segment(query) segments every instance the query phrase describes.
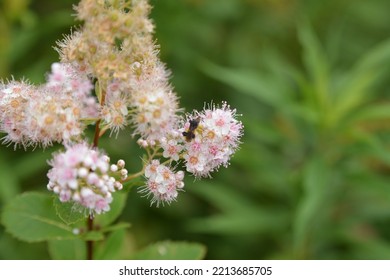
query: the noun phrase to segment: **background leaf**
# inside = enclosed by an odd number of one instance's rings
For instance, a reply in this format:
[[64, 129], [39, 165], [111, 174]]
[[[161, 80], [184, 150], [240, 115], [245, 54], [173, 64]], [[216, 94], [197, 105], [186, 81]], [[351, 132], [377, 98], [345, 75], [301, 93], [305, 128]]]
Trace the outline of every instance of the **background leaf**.
[[16, 196], [20, 191], [20, 187], [18, 183], [17, 179], [13, 171], [7, 163], [6, 158], [2, 157], [0, 157], [0, 178], [2, 178], [2, 180], [0, 180], [0, 198], [3, 203], [8, 201], [12, 198]]
[[79, 239], [74, 239], [70, 240], [48, 240], [48, 248], [51, 258], [55, 260], [82, 260], [86, 259], [86, 243]]
[[64, 224], [57, 216], [53, 208], [52, 197], [49, 195], [33, 192], [25, 193], [16, 197], [7, 204], [2, 214], [2, 223], [10, 234], [19, 239], [29, 242], [34, 242], [57, 239], [71, 239], [76, 238], [72, 232], [72, 228]]
[[111, 232], [105, 240], [101, 242], [97, 248], [95, 255], [95, 259], [104, 259], [108, 260], [113, 259], [120, 259], [128, 252], [124, 252], [124, 250], [128, 249], [124, 246], [126, 235], [126, 230], [124, 229], [120, 229], [113, 232]]
[[81, 207], [77, 207], [74, 202], [61, 202], [58, 197], [53, 197], [53, 202], [56, 213], [58, 216], [65, 224], [70, 225], [86, 219], [86, 213], [79, 208]]

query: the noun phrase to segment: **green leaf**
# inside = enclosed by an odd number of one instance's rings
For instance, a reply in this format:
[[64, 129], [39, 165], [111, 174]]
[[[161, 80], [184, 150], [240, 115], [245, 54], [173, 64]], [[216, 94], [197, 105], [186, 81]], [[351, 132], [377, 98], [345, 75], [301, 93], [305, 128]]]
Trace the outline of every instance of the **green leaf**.
[[90, 231], [80, 236], [83, 240], [88, 241], [99, 241], [104, 239], [104, 234], [102, 232], [98, 231]]
[[0, 229], [0, 260], [48, 260], [50, 257], [47, 251], [46, 244], [42, 242], [38, 243], [27, 243], [19, 240], [4, 232]]
[[243, 69], [229, 69], [221, 67], [207, 61], [205, 61], [200, 65], [203, 71], [210, 76], [224, 83], [233, 87], [241, 93], [246, 94], [255, 98], [261, 102], [276, 108], [284, 108], [289, 103], [286, 102], [287, 96], [283, 95], [286, 91], [279, 88], [282, 85], [279, 83], [275, 83], [266, 78], [263, 74], [251, 70]]
[[29, 192], [18, 196], [6, 205], [2, 214], [2, 222], [6, 228], [7, 231], [15, 237], [24, 241], [31, 242], [36, 242], [48, 240], [74, 239], [76, 237], [72, 232], [72, 228], [62, 222], [60, 218], [56, 214], [53, 205], [53, 201], [50, 195], [34, 192]]
[[312, 82], [315, 89], [312, 91], [320, 108], [326, 108], [330, 105], [329, 94], [329, 67], [327, 63], [327, 58], [322, 48], [321, 44], [316, 36], [309, 23], [303, 21], [298, 27], [298, 36], [300, 41], [303, 48], [303, 58], [306, 68], [307, 73], [311, 76]]
[[1, 177], [0, 184], [0, 200], [3, 202], [7, 202], [16, 196], [20, 191], [20, 186], [17, 179], [16, 174], [17, 174], [10, 164], [7, 162], [7, 158], [1, 155], [0, 160], [0, 179]]
[[119, 216], [122, 212], [125, 206], [127, 198], [128, 193], [125, 191], [118, 191], [113, 194], [113, 201], [110, 205], [111, 210], [103, 214], [99, 215], [96, 216], [95, 220], [95, 224], [101, 226], [99, 227], [104, 227], [109, 225], [115, 221]]
[[325, 162], [321, 159], [315, 157], [307, 162], [304, 172], [304, 180], [303, 185], [304, 193], [296, 211], [294, 225], [293, 223], [294, 247], [298, 257], [304, 257], [306, 253], [306, 250], [310, 243], [314, 234], [321, 222], [325, 214], [324, 209], [330, 209], [329, 204], [330, 204], [328, 192], [329, 186], [329, 169]]
[[131, 226], [130, 224], [125, 222], [123, 222], [101, 229], [101, 232], [109, 232], [119, 230], [125, 229], [130, 227]]
[[70, 16], [68, 11], [61, 11], [57, 12], [54, 12], [42, 19], [39, 25], [39, 28], [31, 28], [30, 30], [17, 33], [14, 39], [14, 44], [12, 49], [10, 53], [10, 59], [12, 63], [15, 63], [19, 58], [28, 53], [39, 40], [42, 40], [42, 36], [46, 36], [55, 30], [59, 28], [63, 28], [65, 26], [69, 26], [72, 22], [72, 17]]
[[351, 70], [342, 77], [342, 82], [337, 94], [338, 98], [333, 113], [336, 120], [347, 114], [354, 109], [367, 101], [368, 99], [373, 97], [369, 95], [376, 93], [369, 90], [380, 78], [383, 78], [383, 74], [387, 73], [389, 70], [387, 62], [390, 58], [390, 40], [386, 40], [373, 48], [362, 57]]
[[86, 242], [82, 240], [78, 239], [71, 240], [48, 240], [48, 248], [51, 258], [57, 260], [81, 260], [86, 259]]
[[249, 212], [251, 210], [256, 206], [255, 202], [251, 201], [250, 198], [240, 194], [239, 190], [232, 189], [225, 185], [220, 183], [215, 182], [211, 183], [203, 181], [195, 188], [191, 189], [191, 192], [201, 196], [212, 203], [216, 207], [224, 212], [233, 214], [242, 212], [243, 211]]
[[59, 197], [54, 197], [53, 202], [54, 202], [54, 206], [57, 214], [62, 221], [68, 225], [70, 225], [78, 222], [84, 219], [86, 219], [85, 213], [82, 212], [76, 207], [74, 202], [62, 202], [57, 198]]
[[372, 104], [374, 105], [367, 106], [364, 108], [355, 113], [351, 119], [351, 121], [369, 121], [385, 119], [390, 119], [390, 104]]
[[369, 220], [386, 220], [390, 218], [390, 209], [388, 206], [390, 203], [390, 195], [388, 183], [388, 178], [385, 176], [381, 176], [377, 174], [372, 174], [363, 170], [357, 170], [349, 176], [347, 180], [353, 187], [349, 193], [348, 191], [348, 199], [351, 211], [353, 211], [354, 215], [346, 218], [349, 220], [365, 223]]
[[381, 240], [362, 240], [361, 242], [357, 243], [355, 243], [351, 250], [352, 256], [353, 259], [376, 260], [389, 260], [390, 258], [390, 247], [387, 241]]
[[386, 146], [380, 138], [376, 135], [372, 133], [360, 130], [356, 130], [352, 132], [354, 137], [359, 143], [364, 144], [364, 146], [360, 145], [358, 151], [355, 151], [355, 154], [363, 155], [373, 157], [382, 161], [387, 164], [390, 164], [390, 154], [387, 150]]
[[40, 151], [38, 150], [27, 155], [23, 156], [22, 160], [17, 161], [13, 167], [18, 175], [19, 180], [23, 180], [36, 175], [37, 174], [48, 169], [47, 160], [55, 149], [52, 147], [44, 149], [46, 151]]
[[221, 184], [216, 183], [212, 184], [203, 182], [191, 191], [204, 198], [217, 208], [221, 210], [222, 213], [209, 217], [192, 219], [187, 223], [187, 227], [191, 232], [214, 233], [225, 235], [250, 234], [273, 231], [280, 230], [286, 226], [290, 217], [285, 210], [277, 207], [272, 207], [260, 206], [254, 201], [237, 190]]
[[236, 214], [220, 214], [205, 218], [193, 219], [187, 223], [187, 227], [190, 231], [200, 233], [208, 233], [224, 235], [231, 235], [256, 234], [264, 233], [278, 232], [287, 228], [288, 222], [290, 217], [286, 212], [279, 209], [264, 208], [264, 209], [259, 208], [249, 213], [247, 212], [240, 212]]
[[206, 249], [204, 245], [197, 243], [181, 242], [163, 241], [148, 246], [139, 252], [135, 254], [134, 259], [141, 260], [199, 260], [204, 258], [206, 251]]
[[119, 259], [122, 254], [123, 246], [126, 233], [126, 229], [121, 229], [111, 233], [100, 245], [97, 249], [95, 256], [95, 259], [103, 259], [107, 260], [114, 259]]
[[361, 73], [373, 70], [384, 69], [383, 66], [388, 66], [388, 59], [390, 59], [390, 39], [387, 39], [377, 45], [366, 52], [364, 56], [359, 60], [357, 62], [354, 68], [355, 72], [360, 73]]

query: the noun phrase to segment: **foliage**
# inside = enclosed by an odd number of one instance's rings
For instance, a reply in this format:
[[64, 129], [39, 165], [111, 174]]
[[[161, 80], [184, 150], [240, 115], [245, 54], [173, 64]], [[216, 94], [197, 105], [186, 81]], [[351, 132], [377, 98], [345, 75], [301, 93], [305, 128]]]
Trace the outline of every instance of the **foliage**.
[[[236, 154], [229, 169], [223, 170], [211, 181], [195, 181], [177, 203], [160, 208], [150, 208], [147, 201], [138, 198], [135, 187], [127, 194], [125, 207], [112, 217], [101, 219], [103, 229], [90, 238], [106, 237], [98, 246], [96, 254], [97, 259], [136, 258], [158, 258], [162, 247], [169, 252], [169, 258], [202, 258], [207, 246], [207, 259], [390, 259], [389, 230], [390, 207], [389, 174], [389, 127], [390, 25], [386, 0], [330, 1], [300, 0], [291, 1], [191, 0], [154, 1], [153, 17], [156, 23], [158, 40], [163, 58], [173, 73], [173, 84], [182, 97], [180, 101], [185, 107], [203, 107], [203, 100], [227, 100], [238, 109], [246, 129], [241, 150]], [[34, 231], [18, 238], [31, 241], [44, 240], [49, 241], [22, 245], [0, 227], [0, 259], [39, 259], [51, 257], [57, 259], [85, 258], [85, 248], [72, 237], [73, 221], [45, 215], [54, 215], [34, 207], [35, 214], [62, 224], [63, 231], [53, 228], [51, 236], [39, 236], [39, 231], [29, 227], [22, 215], [29, 196], [37, 196], [46, 202], [52, 198], [45, 192], [47, 166], [50, 150], [24, 153], [0, 147], [0, 204], [3, 223]], [[7, 78], [13, 72], [16, 78], [24, 76], [40, 83], [41, 75], [56, 58], [56, 54], [48, 48], [66, 32], [72, 21], [70, 9], [72, 1], [54, 1], [36, 0], [12, 10], [3, 8], [0, 23], [1, 34], [0, 51], [1, 76]], [[127, 145], [128, 135], [125, 130], [119, 136], [115, 145], [102, 141], [102, 145], [115, 157], [139, 158], [139, 149], [134, 146], [125, 151], [120, 148]], [[188, 253], [185, 257], [173, 252], [184, 245]], [[155, 243], [161, 240], [190, 240], [197, 243], [173, 242]], [[18, 217], [9, 216], [10, 207], [16, 207]], [[130, 170], [137, 171], [140, 167], [128, 160]], [[109, 230], [119, 220], [119, 229]], [[14, 199], [18, 193], [33, 192]]]

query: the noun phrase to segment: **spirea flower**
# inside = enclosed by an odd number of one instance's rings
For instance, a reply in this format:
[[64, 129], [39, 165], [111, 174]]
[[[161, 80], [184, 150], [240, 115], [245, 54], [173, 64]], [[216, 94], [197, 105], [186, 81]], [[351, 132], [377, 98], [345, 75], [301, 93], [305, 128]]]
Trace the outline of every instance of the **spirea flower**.
[[39, 86], [30, 85], [24, 82], [20, 82], [12, 81], [6, 84], [0, 85], [0, 131], [5, 132], [4, 143], [10, 143], [21, 144], [25, 146], [41, 144], [44, 148], [54, 142], [65, 143], [74, 140], [79, 140], [85, 126], [82, 119], [92, 119], [97, 117], [98, 113], [98, 105], [95, 98], [91, 94], [92, 85], [87, 75], [73, 64], [66, 64], [54, 63], [52, 66], [52, 72], [48, 75], [48, 79], [47, 83]]
[[173, 201], [175, 201], [178, 195], [178, 191], [182, 190], [184, 186], [184, 172], [182, 171], [175, 172], [168, 167], [162, 164], [160, 164], [159, 160], [154, 160], [146, 166], [145, 172], [145, 176], [147, 180], [146, 185], [141, 188], [140, 192], [145, 194], [146, 197], [152, 196], [151, 201], [151, 205], [155, 203], [157, 204], [157, 208], [161, 204], [167, 203], [169, 204]]
[[179, 160], [180, 154], [183, 149], [183, 145], [179, 144], [176, 139], [172, 139], [168, 140], [166, 138], [162, 138], [160, 142], [160, 144], [163, 149], [163, 157], [167, 158], [171, 158], [172, 160], [177, 161]]
[[65, 152], [55, 154], [53, 158], [49, 163], [52, 167], [48, 173], [49, 182], [47, 186], [48, 190], [52, 191], [59, 196], [60, 202], [72, 202], [85, 208], [89, 215], [100, 214], [109, 211], [112, 200], [112, 193], [117, 190], [121, 190], [123, 186], [119, 181], [127, 178], [127, 171], [124, 167], [124, 160], [119, 160], [117, 164], [110, 165], [110, 159], [98, 150], [91, 148], [85, 143], [80, 143], [72, 146], [68, 146]]
[[128, 123], [128, 111], [129, 97], [126, 93], [126, 88], [121, 82], [117, 81], [112, 81], [107, 87], [104, 105], [101, 108], [101, 116], [103, 120], [105, 125], [111, 130], [111, 133], [118, 134], [120, 130], [124, 128]]
[[125, 82], [133, 75], [132, 70], [129, 66], [136, 61], [151, 61], [150, 57], [154, 58], [156, 57], [154, 41], [152, 35], [154, 28], [152, 21], [148, 18], [151, 8], [147, 1], [143, 0], [131, 1], [107, 1], [83, 0], [75, 7], [77, 18], [84, 22], [83, 26], [77, 31], [58, 44], [59, 46], [58, 50], [61, 56], [61, 60], [65, 62], [77, 61], [85, 64], [93, 76], [97, 78], [100, 82], [109, 82], [113, 79], [119, 80]]
[[241, 122], [236, 119], [236, 110], [231, 108], [225, 101], [220, 108], [213, 106], [200, 112], [195, 112], [193, 115], [189, 115], [182, 131], [188, 131], [190, 124], [190, 120], [199, 119], [199, 125], [193, 130], [194, 138], [183, 142], [185, 151], [183, 155], [187, 171], [194, 174], [197, 177], [205, 177], [210, 176], [210, 173], [218, 169], [221, 165], [225, 167], [229, 164], [229, 160], [238, 147], [242, 133], [243, 126]]
[[176, 95], [170, 91], [154, 91], [157, 89], [153, 89], [150, 91], [140, 91], [133, 96], [133, 102], [134, 108], [132, 116], [132, 121], [134, 124], [135, 129], [133, 135], [141, 135], [142, 138], [148, 141], [157, 141], [164, 137], [174, 129], [178, 118], [176, 114], [178, 110]]
[[4, 144], [9, 144], [14, 143], [15, 147], [19, 144], [26, 146], [31, 142], [26, 131], [26, 117], [27, 119], [30, 101], [36, 99], [39, 95], [37, 89], [33, 86], [23, 81], [19, 82], [17, 81], [11, 81], [8, 83], [0, 83], [0, 131], [7, 134], [2, 138]]
[[102, 96], [99, 100], [102, 105], [100, 111], [101, 123], [104, 129], [110, 129], [112, 134], [117, 135], [119, 131], [129, 125], [133, 127], [133, 136], [139, 136], [150, 143], [155, 142], [164, 137], [169, 130], [176, 129], [178, 106], [176, 95], [169, 84], [169, 72], [159, 58], [159, 47], [153, 38], [154, 26], [148, 16], [151, 8], [147, 0], [127, 1], [108, 1], [82, 0], [76, 7], [76, 16], [85, 23], [82, 27], [59, 43], [57, 49], [60, 54], [62, 62], [71, 63], [78, 62], [90, 76], [97, 79]]

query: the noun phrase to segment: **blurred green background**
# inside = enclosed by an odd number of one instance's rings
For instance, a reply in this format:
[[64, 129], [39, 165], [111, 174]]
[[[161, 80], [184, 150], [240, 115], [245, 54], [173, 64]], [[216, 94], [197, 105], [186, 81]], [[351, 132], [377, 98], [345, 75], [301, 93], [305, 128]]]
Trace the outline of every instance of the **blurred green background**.
[[[206, 259], [390, 259], [390, 35], [390, 2], [386, 0], [176, 0], [154, 0], [152, 15], [156, 25], [156, 36], [161, 47], [161, 58], [172, 71], [172, 82], [186, 110], [201, 109], [205, 102], [225, 100], [242, 115], [245, 131], [241, 148], [232, 159], [230, 167], [214, 174], [213, 179], [195, 180], [189, 174], [186, 179], [186, 192], [181, 193], [177, 202], [161, 208], [150, 207], [147, 199], [140, 197], [135, 188], [131, 191], [126, 208], [120, 219], [132, 224], [126, 239], [129, 252], [160, 240], [184, 240], [200, 242], [207, 246]], [[24, 77], [35, 83], [43, 82], [51, 64], [59, 59], [52, 46], [74, 26], [72, 6], [76, 0], [0, 0], [0, 78]], [[17, 194], [31, 190], [46, 191], [47, 160], [58, 147], [23, 151], [0, 146], [0, 209]], [[46, 259], [50, 257], [45, 243], [29, 244], [12, 239], [0, 225], [0, 259]], [[142, 152], [126, 130], [116, 139], [105, 139], [100, 143], [113, 159], [124, 158], [132, 172], [138, 171], [141, 164], [139, 157]]]

